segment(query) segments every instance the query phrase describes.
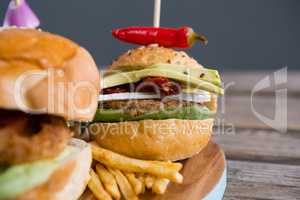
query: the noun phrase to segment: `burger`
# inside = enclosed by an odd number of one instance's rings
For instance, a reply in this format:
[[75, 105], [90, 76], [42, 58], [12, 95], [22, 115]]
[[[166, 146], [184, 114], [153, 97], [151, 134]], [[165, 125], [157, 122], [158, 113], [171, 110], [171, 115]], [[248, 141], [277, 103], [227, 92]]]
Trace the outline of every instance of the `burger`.
[[94, 123], [89, 126], [89, 131], [100, 146], [130, 157], [149, 160], [175, 161], [188, 158], [200, 152], [208, 143], [211, 137], [214, 119], [213, 119], [217, 109], [217, 95], [223, 94], [223, 90], [221, 86], [221, 80], [217, 70], [205, 68], [194, 59], [190, 57], [184, 52], [175, 50], [168, 48], [150, 45], [151, 46], [143, 46], [129, 51], [123, 54], [112, 63], [105, 71], [101, 80], [101, 93], [99, 97], [99, 105], [95, 116]]
[[97, 100], [99, 85], [99, 73], [94, 61], [90, 54], [83, 48], [71, 41], [63, 37], [38, 30], [32, 29], [9, 28], [0, 30], [0, 153], [0, 199], [27, 200], [41, 199], [46, 200], [77, 200], [85, 188], [89, 179], [89, 171], [92, 160], [91, 155], [91, 150], [88, 144], [78, 139], [71, 139], [73, 134], [67, 123], [71, 121], [87, 121], [92, 120], [97, 108]]

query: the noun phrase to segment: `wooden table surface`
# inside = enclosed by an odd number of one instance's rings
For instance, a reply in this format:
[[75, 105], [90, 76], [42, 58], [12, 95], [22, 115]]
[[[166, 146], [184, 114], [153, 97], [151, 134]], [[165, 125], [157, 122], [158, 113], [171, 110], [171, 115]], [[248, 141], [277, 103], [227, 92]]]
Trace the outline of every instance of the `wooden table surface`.
[[300, 71], [288, 71], [288, 82], [278, 86], [272, 86], [256, 94], [253, 99], [254, 109], [260, 113], [271, 118], [275, 112], [275, 88], [283, 89], [288, 88], [287, 113], [288, 122], [287, 125], [287, 133], [282, 133], [277, 131], [265, 124], [257, 118], [251, 109], [250, 95], [253, 88], [256, 84], [266, 76], [270, 74], [270, 80], [274, 82], [273, 72], [261, 71], [243, 71], [239, 72], [226, 72], [221, 74], [226, 85], [231, 85], [226, 91], [226, 95], [220, 100], [219, 114], [218, 118], [225, 126], [217, 126], [214, 135], [214, 141], [222, 147], [226, 154], [228, 167], [228, 185], [224, 200], [293, 200], [300, 199]]

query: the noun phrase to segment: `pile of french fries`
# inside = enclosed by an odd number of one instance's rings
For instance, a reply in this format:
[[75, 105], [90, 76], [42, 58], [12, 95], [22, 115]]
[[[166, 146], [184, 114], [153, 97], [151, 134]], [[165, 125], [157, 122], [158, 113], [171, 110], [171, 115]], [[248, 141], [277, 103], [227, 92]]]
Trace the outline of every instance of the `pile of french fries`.
[[149, 190], [156, 194], [164, 194], [170, 182], [178, 183], [182, 183], [183, 177], [179, 172], [182, 168], [182, 163], [176, 163], [157, 161], [148, 161], [135, 159], [127, 157], [105, 149], [99, 146], [95, 142], [91, 142], [94, 165], [90, 172], [91, 178], [88, 184], [89, 191], [83, 196], [87, 196], [83, 200], [95, 200], [93, 199], [104, 200], [122, 199], [129, 200], [139, 200], [138, 196], [142, 194], [147, 190]]

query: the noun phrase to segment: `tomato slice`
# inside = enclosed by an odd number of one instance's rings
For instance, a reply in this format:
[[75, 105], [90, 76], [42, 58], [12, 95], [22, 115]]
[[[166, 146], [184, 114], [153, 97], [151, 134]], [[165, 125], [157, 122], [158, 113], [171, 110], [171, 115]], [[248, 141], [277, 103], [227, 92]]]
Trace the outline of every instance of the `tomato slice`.
[[163, 96], [165, 96], [177, 94], [180, 92], [180, 85], [176, 82], [170, 80], [170, 79], [163, 77], [147, 77], [136, 87], [137, 92], [146, 92], [158, 94], [159, 93]]
[[123, 85], [104, 89], [102, 90], [102, 94], [107, 94], [120, 93], [129, 92], [129, 88], [128, 84]]
[[[180, 93], [180, 88], [181, 90], [180, 84], [167, 78], [163, 77], [148, 77], [143, 80], [133, 85], [134, 91], [131, 92], [142, 92], [160, 94], [161, 96], [165, 96], [172, 95]], [[126, 84], [118, 86], [104, 89], [101, 94], [106, 94], [121, 93], [130, 92], [131, 85], [129, 84]]]

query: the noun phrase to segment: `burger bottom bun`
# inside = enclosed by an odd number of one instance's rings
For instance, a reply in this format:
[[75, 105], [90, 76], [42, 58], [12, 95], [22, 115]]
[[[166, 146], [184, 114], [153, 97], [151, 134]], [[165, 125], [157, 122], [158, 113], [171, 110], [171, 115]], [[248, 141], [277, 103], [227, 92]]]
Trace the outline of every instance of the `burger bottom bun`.
[[37, 200], [41, 199], [46, 200], [77, 200], [81, 195], [84, 191], [88, 182], [90, 177], [89, 172], [92, 160], [91, 153], [91, 149], [89, 145], [83, 141], [76, 139], [72, 139], [69, 144], [79, 150], [78, 151], [77, 154], [73, 156], [68, 160], [63, 163], [51, 176], [47, 182], [19, 196], [14, 200]]
[[213, 119], [199, 120], [191, 120], [170, 119], [166, 120], [148, 120], [113, 123], [95, 123], [89, 126], [89, 131], [99, 145], [113, 151], [133, 158], [149, 160], [169, 160], [173, 161], [185, 159], [199, 153], [208, 143], [211, 137], [213, 125]]

